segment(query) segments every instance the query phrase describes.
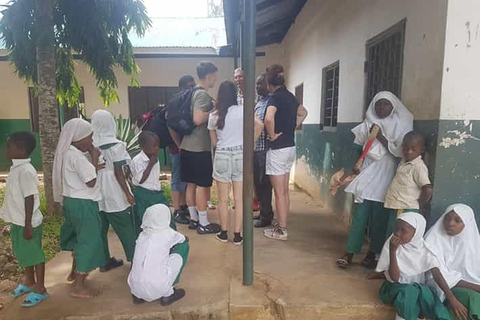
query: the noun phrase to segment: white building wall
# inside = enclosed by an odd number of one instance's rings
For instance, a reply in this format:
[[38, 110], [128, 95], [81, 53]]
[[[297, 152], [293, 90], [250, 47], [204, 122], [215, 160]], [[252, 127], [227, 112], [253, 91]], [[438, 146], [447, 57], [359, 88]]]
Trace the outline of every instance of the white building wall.
[[480, 1], [476, 0], [456, 0], [449, 1], [448, 8], [445, 53], [442, 93], [442, 102], [441, 115], [440, 119], [447, 120], [463, 119], [474, 120], [480, 120], [480, 96], [479, 92], [480, 82]]
[[406, 30], [402, 93], [402, 99], [413, 113], [416, 119], [438, 119], [440, 102], [447, 0], [332, 0], [309, 0], [290, 29], [281, 46], [284, 51], [288, 85], [291, 90], [300, 83], [304, 82], [304, 105], [308, 108], [310, 113], [305, 123], [320, 123], [320, 115], [322, 76], [322, 69], [336, 61], [340, 61], [339, 109], [338, 122], [359, 122], [363, 119], [365, 82], [364, 65], [366, 53], [366, 42], [387, 29], [406, 18]]

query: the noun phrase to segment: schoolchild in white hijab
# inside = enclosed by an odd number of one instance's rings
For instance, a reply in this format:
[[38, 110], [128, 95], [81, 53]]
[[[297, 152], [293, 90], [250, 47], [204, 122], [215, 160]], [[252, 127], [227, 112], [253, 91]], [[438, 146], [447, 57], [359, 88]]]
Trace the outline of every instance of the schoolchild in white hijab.
[[131, 206], [135, 203], [134, 198], [128, 185], [123, 168], [127, 163], [127, 153], [125, 143], [116, 138], [116, 122], [112, 114], [105, 110], [100, 109], [94, 112], [92, 116], [93, 138], [93, 143], [95, 147], [100, 149], [102, 156], [105, 161], [105, 169], [99, 172], [98, 177], [99, 186], [102, 193], [102, 200], [99, 201], [100, 213], [102, 220], [102, 236], [104, 243], [104, 254], [106, 258], [105, 264], [100, 271], [108, 271], [119, 266], [123, 265], [123, 261], [110, 256], [108, 241], [108, 231], [110, 224], [121, 241], [127, 261], [131, 261], [133, 257], [136, 235], [131, 215]]
[[[376, 270], [385, 274], [386, 280], [380, 290], [380, 297], [383, 303], [395, 305], [397, 313], [396, 319], [416, 320], [421, 315], [431, 319], [437, 319], [446, 320], [450, 319], [450, 314], [439, 298], [425, 284], [425, 273], [431, 271], [440, 287], [449, 289], [439, 270], [440, 263], [434, 254], [425, 242], [423, 237], [426, 226], [426, 219], [418, 213], [407, 212], [397, 217], [395, 233], [389, 237], [384, 246]], [[453, 297], [451, 303], [459, 302]]]
[[400, 158], [402, 154], [402, 144], [405, 134], [413, 130], [413, 116], [398, 98], [391, 92], [384, 91], [377, 94], [372, 100], [366, 113], [366, 120], [351, 130], [355, 136], [354, 144], [364, 147], [367, 141], [373, 125], [378, 125], [380, 131], [360, 169], [357, 176], [347, 187], [345, 191], [353, 195], [356, 206], [354, 218], [351, 226], [345, 255], [336, 261], [338, 266], [344, 268], [350, 264], [354, 254], [360, 253], [363, 242], [366, 227], [368, 222], [375, 223], [371, 226], [371, 243], [369, 252], [362, 263], [368, 267], [373, 267], [375, 263], [375, 254], [379, 254], [385, 240], [389, 214], [384, 211], [383, 204], [389, 187], [395, 175], [397, 163], [395, 158]]
[[[464, 204], [453, 204], [446, 209], [444, 213], [427, 233], [425, 237], [426, 242], [432, 250], [440, 262], [440, 270], [448, 285], [452, 292], [457, 298], [468, 310], [470, 318], [476, 317], [480, 317], [480, 257], [479, 253], [480, 247], [480, 235], [472, 208]], [[445, 294], [438, 286], [430, 275], [427, 281], [427, 283], [434, 291], [438, 293], [442, 300], [445, 299]]]
[[[145, 212], [142, 225], [143, 230], [138, 237], [131, 271], [128, 278], [128, 282], [133, 296], [134, 303], [149, 302], [160, 299], [161, 305], [168, 305], [184, 297], [185, 293], [184, 289], [175, 289], [173, 286], [177, 281], [180, 274], [186, 262], [188, 253], [188, 239], [183, 235], [170, 227], [171, 219], [171, 213], [169, 208], [162, 204], [157, 204], [148, 208]], [[186, 249], [181, 253], [176, 253], [175, 248], [182, 244], [186, 245]]]
[[[92, 126], [88, 122], [81, 119], [72, 119], [65, 123], [60, 135], [54, 159], [53, 178], [54, 201], [62, 203], [65, 219], [61, 229], [60, 238], [60, 245], [62, 250], [74, 252], [74, 258], [69, 279], [74, 282], [72, 296], [78, 298], [91, 298], [97, 294], [85, 286], [85, 279], [90, 271], [103, 265], [105, 260], [103, 252], [103, 245], [101, 237], [101, 223], [97, 201], [101, 199], [101, 196], [97, 181], [97, 170], [101, 170], [102, 166], [96, 166], [100, 153], [92, 144]], [[86, 156], [87, 152], [90, 156], [91, 162]]]

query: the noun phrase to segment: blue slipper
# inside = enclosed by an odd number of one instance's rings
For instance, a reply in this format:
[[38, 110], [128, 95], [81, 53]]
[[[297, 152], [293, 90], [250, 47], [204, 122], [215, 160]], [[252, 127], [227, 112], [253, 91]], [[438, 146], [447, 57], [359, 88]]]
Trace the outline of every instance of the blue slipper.
[[27, 293], [31, 292], [31, 288], [28, 287], [22, 284], [19, 284], [16, 289], [15, 288], [12, 294], [12, 296], [15, 298], [17, 298]]
[[34, 292], [31, 292], [23, 302], [21, 305], [23, 307], [32, 307], [36, 306], [44, 300], [45, 300], [50, 297], [48, 293], [43, 294], [39, 294]]

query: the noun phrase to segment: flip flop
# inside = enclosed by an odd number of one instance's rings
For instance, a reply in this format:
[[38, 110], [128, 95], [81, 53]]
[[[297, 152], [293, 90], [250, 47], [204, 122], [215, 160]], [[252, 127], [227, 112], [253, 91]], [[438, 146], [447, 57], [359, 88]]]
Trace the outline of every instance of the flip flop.
[[341, 268], [342, 269], [346, 269], [350, 263], [345, 259], [341, 258], [339, 259], [337, 259], [336, 262], [337, 267]]
[[22, 284], [19, 284], [16, 289], [15, 288], [12, 294], [12, 296], [15, 298], [17, 298], [32, 291], [31, 288], [28, 287]]
[[43, 294], [39, 294], [34, 292], [31, 292], [23, 302], [21, 305], [23, 307], [34, 307], [41, 303], [43, 301], [49, 298], [49, 294], [47, 293]]

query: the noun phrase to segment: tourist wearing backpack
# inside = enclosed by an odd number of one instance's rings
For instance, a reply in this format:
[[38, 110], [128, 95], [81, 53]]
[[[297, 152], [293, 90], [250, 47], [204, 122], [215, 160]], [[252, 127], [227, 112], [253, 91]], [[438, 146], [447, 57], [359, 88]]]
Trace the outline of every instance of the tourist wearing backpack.
[[[197, 73], [199, 80], [199, 85], [192, 90], [186, 91], [186, 93], [191, 92], [192, 97], [191, 104], [192, 112], [192, 119], [195, 126], [193, 130], [190, 134], [184, 135], [180, 147], [180, 156], [182, 176], [182, 180], [187, 182], [187, 189], [186, 198], [191, 219], [189, 229], [196, 229], [199, 234], [215, 234], [219, 232], [220, 228], [218, 224], [212, 224], [208, 221], [207, 212], [207, 203], [209, 190], [212, 185], [212, 173], [213, 169], [210, 136], [207, 127], [207, 123], [209, 115], [213, 108], [213, 98], [206, 92], [216, 85], [218, 68], [212, 63], [208, 62], [201, 62], [197, 67]], [[168, 123], [170, 127], [178, 133], [180, 132], [174, 128], [174, 124], [181, 124], [180, 122], [169, 124], [172, 119], [169, 111]], [[188, 125], [188, 119], [183, 119], [186, 125]]]

